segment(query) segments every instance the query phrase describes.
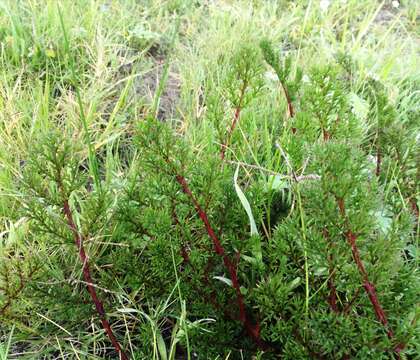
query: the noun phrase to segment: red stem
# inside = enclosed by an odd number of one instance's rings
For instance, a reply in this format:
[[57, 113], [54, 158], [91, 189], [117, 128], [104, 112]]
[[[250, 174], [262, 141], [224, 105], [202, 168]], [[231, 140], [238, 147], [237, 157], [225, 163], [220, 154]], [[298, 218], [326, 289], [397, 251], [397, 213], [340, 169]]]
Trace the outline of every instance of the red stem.
[[415, 198], [413, 197], [409, 199], [409, 200], [411, 207], [411, 208], [413, 212], [416, 217], [417, 221], [419, 218], [419, 209]]
[[[389, 327], [387, 318], [385, 313], [380, 303], [375, 287], [373, 283], [369, 281], [369, 277], [361, 259], [359, 250], [356, 243], [357, 237], [351, 230], [346, 230], [345, 236], [348, 242], [351, 247], [353, 258], [359, 271], [361, 275], [363, 280], [363, 284], [362, 284], [375, 312], [376, 317], [381, 323], [387, 331], [388, 338], [391, 339], [395, 336], [391, 328]], [[341, 198], [337, 198], [338, 207], [339, 207], [341, 216], [345, 219], [346, 223], [348, 222], [346, 216], [344, 201], [345, 200]], [[404, 344], [399, 344], [393, 349], [399, 359], [399, 352], [404, 348]]]
[[[374, 309], [377, 318], [387, 329], [388, 323], [386, 316], [377, 296], [374, 284], [369, 281], [368, 275], [361, 259], [359, 250], [356, 244], [357, 236], [350, 230], [345, 233], [347, 240], [351, 247], [354, 260], [362, 277], [363, 281], [363, 286], [367, 294]], [[388, 333], [389, 338], [393, 338], [393, 332], [389, 328]]]
[[95, 288], [93, 280], [90, 272], [89, 263], [83, 244], [83, 238], [79, 231], [78, 231], [73, 219], [72, 213], [67, 199], [64, 199], [63, 210], [67, 220], [67, 222], [73, 234], [74, 240], [77, 247], [79, 251], [79, 256], [82, 263], [83, 274], [89, 293], [101, 320], [102, 325], [116, 351], [119, 353], [121, 360], [128, 360], [128, 357], [122, 349], [119, 343], [114, 335], [110, 325], [106, 318], [106, 314], [103, 305], [101, 301], [98, 297]]
[[328, 286], [330, 290], [330, 295], [329, 293], [328, 301], [330, 305], [331, 310], [336, 313], [340, 313], [337, 304], [337, 296], [336, 289], [334, 281], [334, 271], [330, 266], [329, 273], [329, 277]]
[[221, 149], [220, 156], [222, 160], [225, 158], [225, 153], [231, 137], [239, 119], [242, 110], [242, 106], [246, 89], [248, 85], [246, 81], [242, 85], [239, 101], [237, 106], [235, 110], [234, 116], [229, 130], [225, 141], [221, 146]]
[[290, 96], [285, 85], [281, 82], [280, 81], [286, 99], [288, 108], [289, 115], [292, 119], [293, 118], [295, 113], [294, 110]]
[[323, 140], [326, 141], [330, 140], [331, 136], [329, 132], [324, 128], [322, 128], [323, 136]]
[[197, 213], [204, 224], [206, 230], [213, 243], [216, 254], [222, 257], [224, 264], [230, 275], [233, 287], [236, 293], [236, 298], [239, 309], [239, 319], [250, 336], [251, 336], [258, 346], [263, 347], [265, 346], [263, 342], [260, 338], [259, 329], [259, 325], [258, 323], [254, 325], [250, 321], [245, 308], [244, 299], [240, 289], [240, 285], [238, 280], [237, 271], [235, 266], [227, 255], [225, 250], [214, 231], [209, 221], [206, 213], [202, 208], [192, 193], [186, 180], [182, 175], [176, 175], [176, 180], [181, 186], [183, 191], [191, 200]]

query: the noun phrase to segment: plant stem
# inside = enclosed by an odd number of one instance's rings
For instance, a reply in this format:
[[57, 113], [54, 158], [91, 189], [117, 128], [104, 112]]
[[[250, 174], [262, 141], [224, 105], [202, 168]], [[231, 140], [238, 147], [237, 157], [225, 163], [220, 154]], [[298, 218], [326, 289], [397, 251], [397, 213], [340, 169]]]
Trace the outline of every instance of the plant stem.
[[[297, 196], [300, 216], [302, 233], [303, 243], [304, 260], [305, 280], [305, 315], [307, 318], [309, 311], [309, 275], [308, 258], [307, 249], [306, 228], [304, 215], [299, 184], [300, 183], [296, 183]], [[296, 176], [293, 171], [293, 173], [296, 180]]]
[[83, 243], [83, 237], [77, 229], [76, 225], [73, 219], [72, 213], [67, 199], [64, 199], [63, 210], [67, 220], [68, 225], [72, 231], [75, 243], [79, 251], [79, 257], [82, 263], [83, 276], [87, 285], [88, 291], [95, 306], [96, 310], [99, 315], [103, 327], [116, 351], [120, 354], [120, 360], [128, 360], [128, 357], [122, 349], [118, 341], [114, 335], [110, 325], [106, 318], [106, 314], [103, 305], [96, 292], [95, 285], [91, 276], [88, 258], [85, 251]]
[[222, 257], [225, 266], [229, 273], [233, 288], [235, 289], [237, 302], [239, 309], [239, 319], [250, 336], [258, 346], [265, 348], [265, 343], [261, 340], [259, 332], [259, 324], [252, 324], [245, 309], [245, 305], [243, 296], [241, 292], [236, 268], [235, 266], [227, 255], [225, 250], [213, 229], [209, 221], [206, 213], [202, 208], [194, 196], [185, 178], [182, 175], [176, 174], [176, 180], [181, 186], [183, 191], [191, 200], [197, 213], [204, 224], [206, 230], [213, 243], [216, 254]]
[[237, 124], [242, 110], [243, 103], [245, 92], [247, 88], [248, 84], [245, 80], [241, 89], [238, 105], [236, 107], [233, 119], [229, 130], [225, 141], [221, 146], [221, 150], [220, 155], [221, 159], [224, 160], [225, 156], [226, 149], [230, 141], [230, 139]]
[[69, 227], [73, 235], [74, 241], [79, 252], [79, 257], [82, 264], [82, 270], [85, 282], [86, 282], [88, 291], [95, 306], [97, 312], [101, 320], [102, 325], [113, 346], [120, 356], [120, 360], [128, 360], [129, 358], [122, 349], [118, 341], [114, 335], [111, 327], [106, 318], [106, 313], [104, 309], [103, 304], [97, 295], [94, 282], [91, 275], [89, 263], [85, 250], [83, 242], [84, 238], [77, 228], [76, 224], [75, 224], [72, 211], [69, 205], [68, 198], [64, 189], [64, 187], [60, 169], [57, 168], [56, 181], [63, 200], [63, 212], [66, 218]]
[[[361, 276], [362, 276], [363, 284], [362, 284], [375, 312], [376, 317], [387, 331], [387, 335], [389, 339], [393, 339], [394, 335], [393, 331], [389, 326], [387, 318], [385, 313], [380, 303], [375, 287], [373, 283], [369, 281], [369, 277], [361, 259], [359, 250], [356, 243], [357, 235], [353, 233], [352, 229], [348, 229], [345, 234], [347, 241], [351, 247], [353, 258]], [[348, 220], [346, 216], [344, 198], [336, 198], [341, 215], [347, 224], [348, 228]], [[397, 354], [397, 358], [399, 358], [399, 352], [404, 348], [404, 344], [399, 344], [394, 348], [394, 352]]]
[[292, 174], [292, 177], [295, 182], [297, 196], [297, 200], [299, 209], [301, 223], [303, 246], [304, 258], [305, 264], [304, 262], [305, 280], [305, 315], [307, 318], [309, 311], [309, 303], [310, 299], [309, 290], [309, 271], [308, 260], [307, 247], [306, 228], [303, 208], [299, 182], [296, 174], [291, 164], [287, 155], [282, 148], [280, 144], [276, 142], [276, 146], [279, 150], [285, 161]]
[[293, 105], [288, 91], [287, 88], [283, 82], [280, 82], [281, 85], [287, 102], [288, 110], [290, 118], [293, 118], [295, 114]]

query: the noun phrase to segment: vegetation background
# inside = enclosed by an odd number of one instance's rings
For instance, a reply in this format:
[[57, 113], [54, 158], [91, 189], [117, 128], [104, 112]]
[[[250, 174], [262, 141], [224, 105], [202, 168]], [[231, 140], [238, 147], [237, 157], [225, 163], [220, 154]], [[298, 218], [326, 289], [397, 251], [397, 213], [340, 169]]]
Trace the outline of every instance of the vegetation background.
[[5, 359], [277, 359], [419, 359], [418, 211], [420, 88], [420, 2], [415, 0], [387, 1], [365, 0], [213, 0], [76, 0], [0, 0], [0, 358]]

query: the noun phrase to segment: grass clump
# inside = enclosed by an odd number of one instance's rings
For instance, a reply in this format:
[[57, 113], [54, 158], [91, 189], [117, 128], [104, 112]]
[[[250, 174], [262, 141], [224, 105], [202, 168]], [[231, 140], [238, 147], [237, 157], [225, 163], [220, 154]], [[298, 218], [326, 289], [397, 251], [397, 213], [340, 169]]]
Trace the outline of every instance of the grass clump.
[[[42, 16], [42, 2], [21, 3], [5, 2], [0, 9], [1, 70], [0, 125], [0, 213], [2, 232], [0, 247], [0, 354], [3, 358], [154, 359], [414, 359], [418, 350], [418, 162], [415, 151], [418, 146], [418, 73], [411, 67], [418, 34], [412, 18], [416, 3], [405, 2], [399, 10], [371, 1], [349, 1], [341, 6], [289, 1], [196, 3], [154, 0], [114, 2], [48, 2]], [[404, 32], [407, 36], [395, 52], [387, 45]], [[38, 49], [36, 59], [26, 51], [28, 46]]]

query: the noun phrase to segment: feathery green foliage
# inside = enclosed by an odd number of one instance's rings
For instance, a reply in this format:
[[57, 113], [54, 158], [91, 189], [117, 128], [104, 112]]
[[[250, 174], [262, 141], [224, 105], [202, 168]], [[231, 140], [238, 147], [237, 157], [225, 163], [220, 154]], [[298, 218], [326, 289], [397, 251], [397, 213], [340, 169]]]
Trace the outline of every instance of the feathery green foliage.
[[0, 356], [6, 358], [165, 359], [414, 359], [419, 352], [418, 202], [419, 80], [415, 62], [419, 32], [413, 17], [418, 5], [406, 0], [398, 10], [374, 1], [331, 2], [327, 9], [308, 1], [203, 2], [150, 0], [103, 3], [100, 1], [4, 1], [0, 6], [0, 220]]

